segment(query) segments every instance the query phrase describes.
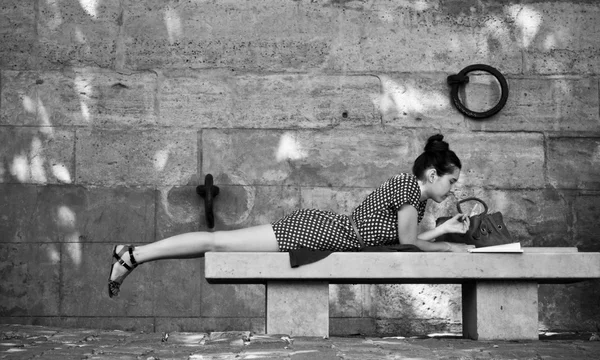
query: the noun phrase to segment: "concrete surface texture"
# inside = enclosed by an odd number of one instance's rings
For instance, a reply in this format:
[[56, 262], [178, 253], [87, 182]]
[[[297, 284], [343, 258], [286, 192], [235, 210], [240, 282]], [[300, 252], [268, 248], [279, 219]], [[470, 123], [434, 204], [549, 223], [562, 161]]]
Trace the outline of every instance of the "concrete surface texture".
[[295, 337], [284, 334], [261, 335], [243, 331], [199, 333], [191, 332], [149, 333], [94, 329], [74, 329], [21, 325], [1, 325], [0, 354], [1, 359], [58, 359], [63, 360], [78, 359], [133, 359], [156, 360], [179, 359], [195, 360], [258, 359], [296, 359], [334, 360], [353, 359], [360, 360], [401, 359], [463, 359], [467, 360], [484, 359], [550, 359], [597, 359], [600, 352], [600, 337], [588, 334], [575, 336], [571, 334], [550, 335], [539, 341], [474, 341], [451, 337], [333, 337], [329, 338], [313, 337]]
[[[576, 246], [582, 251], [600, 251], [597, 220], [600, 216], [600, 94], [600, 2], [589, 0], [492, 1], [420, 0], [390, 1], [291, 0], [223, 1], [96, 0], [92, 1], [4, 0], [0, 3], [0, 298], [0, 322], [141, 331], [265, 331], [265, 290], [263, 285], [208, 285], [203, 276], [203, 260], [165, 261], [140, 266], [127, 280], [118, 299], [110, 301], [105, 291], [111, 247], [115, 243], [145, 243], [186, 231], [207, 230], [202, 201], [194, 191], [209, 172], [222, 191], [215, 200], [216, 231], [271, 222], [299, 207], [314, 207], [348, 214], [376, 186], [398, 172], [407, 172], [429, 136], [442, 131], [465, 165], [454, 197], [480, 196], [495, 210], [503, 211], [506, 224], [523, 246]], [[403, 335], [461, 331], [460, 289], [454, 285], [362, 285], [330, 285], [331, 335]], [[539, 287], [540, 330], [597, 331], [600, 326], [600, 281]], [[446, 77], [476, 62], [495, 66], [508, 80], [511, 95], [501, 113], [482, 121], [466, 118], [451, 105]], [[488, 75], [475, 73], [461, 93], [466, 104], [476, 111], [492, 107], [500, 93]], [[432, 227], [437, 217], [455, 213], [455, 198], [440, 205], [429, 203], [422, 228]]]

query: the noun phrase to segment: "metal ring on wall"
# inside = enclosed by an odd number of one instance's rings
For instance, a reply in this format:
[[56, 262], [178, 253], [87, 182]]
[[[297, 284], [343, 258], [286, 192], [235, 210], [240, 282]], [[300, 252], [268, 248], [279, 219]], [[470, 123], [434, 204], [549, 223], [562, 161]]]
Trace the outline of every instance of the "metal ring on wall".
[[[477, 119], [481, 119], [489, 117], [499, 112], [505, 106], [509, 93], [508, 85], [504, 76], [496, 69], [488, 65], [480, 64], [475, 64], [466, 67], [457, 74], [448, 76], [447, 81], [451, 88], [451, 98], [454, 105], [460, 112], [469, 117]], [[469, 109], [461, 103], [458, 95], [458, 91], [461, 84], [467, 84], [469, 81], [468, 73], [477, 70], [486, 72], [492, 74], [500, 84], [501, 88], [501, 96], [499, 102], [492, 108], [486, 111], [481, 112], [477, 112]]]

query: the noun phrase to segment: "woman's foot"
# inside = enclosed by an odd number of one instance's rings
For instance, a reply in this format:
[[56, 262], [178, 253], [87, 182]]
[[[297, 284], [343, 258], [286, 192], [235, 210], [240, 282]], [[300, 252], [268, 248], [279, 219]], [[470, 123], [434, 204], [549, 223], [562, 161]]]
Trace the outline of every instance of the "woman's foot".
[[113, 249], [112, 257], [115, 259], [111, 266], [108, 282], [108, 289], [109, 297], [118, 296], [120, 288], [120, 286], [124, 280], [138, 264], [133, 255], [133, 251], [134, 247], [130, 245], [116, 245]]

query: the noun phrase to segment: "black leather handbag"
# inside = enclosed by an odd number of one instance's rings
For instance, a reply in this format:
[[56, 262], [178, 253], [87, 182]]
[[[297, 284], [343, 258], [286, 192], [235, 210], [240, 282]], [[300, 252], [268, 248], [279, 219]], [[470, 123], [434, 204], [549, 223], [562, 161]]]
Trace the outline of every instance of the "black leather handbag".
[[[507, 227], [503, 220], [503, 216], [500, 212], [488, 213], [488, 205], [479, 198], [471, 197], [459, 201], [457, 204], [458, 213], [463, 213], [459, 204], [469, 201], [477, 201], [484, 205], [484, 210], [482, 213], [469, 217], [470, 221], [470, 226], [468, 230], [465, 234], [455, 233], [451, 233], [445, 234], [437, 238], [435, 242], [463, 243], [476, 246], [477, 248], [482, 247], [513, 243], [514, 241]], [[453, 217], [441, 217], [436, 220], [436, 226], [437, 226]]]

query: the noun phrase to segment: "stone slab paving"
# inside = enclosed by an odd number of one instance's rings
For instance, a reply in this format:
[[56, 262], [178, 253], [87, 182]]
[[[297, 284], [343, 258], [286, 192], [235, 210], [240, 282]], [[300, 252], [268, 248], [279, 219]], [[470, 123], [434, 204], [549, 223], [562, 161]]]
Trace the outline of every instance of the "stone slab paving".
[[358, 359], [362, 360], [377, 359], [541, 359], [600, 359], [600, 337], [596, 334], [561, 334], [557, 336], [542, 335], [540, 341], [475, 341], [462, 339], [455, 336], [410, 338], [396, 337], [380, 338], [346, 337], [318, 338], [304, 337], [292, 338], [284, 334], [259, 335], [247, 331], [200, 333], [176, 332], [172, 333], [150, 333], [87, 329], [71, 329], [41, 326], [0, 324], [0, 359], [132, 359], [155, 360], [178, 359], [196, 360], [215, 359], [283, 359], [299, 360], [308, 359]]

